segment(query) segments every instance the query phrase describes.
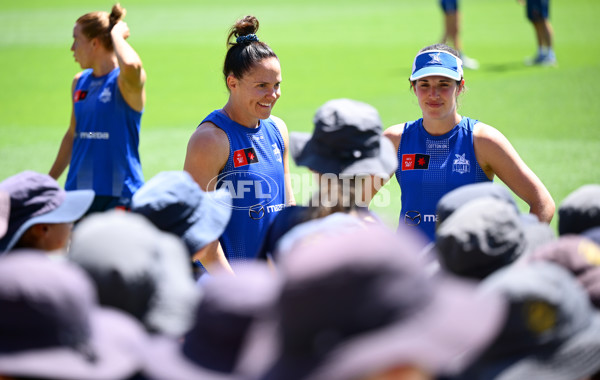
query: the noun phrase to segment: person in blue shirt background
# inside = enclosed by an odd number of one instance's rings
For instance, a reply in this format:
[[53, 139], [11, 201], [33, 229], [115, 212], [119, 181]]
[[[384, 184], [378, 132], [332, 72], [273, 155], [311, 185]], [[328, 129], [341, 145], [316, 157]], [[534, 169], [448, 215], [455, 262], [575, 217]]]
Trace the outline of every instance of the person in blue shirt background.
[[443, 44], [435, 44], [421, 49], [415, 58], [409, 81], [422, 111], [422, 119], [391, 126], [384, 131], [384, 135], [391, 139], [397, 150], [399, 166], [395, 174], [401, 189], [401, 206], [400, 223], [415, 226], [421, 230], [432, 242], [435, 238], [436, 212], [437, 203], [444, 194], [460, 186], [471, 183], [492, 181], [496, 175], [518, 196], [529, 205], [531, 213], [537, 216], [541, 222], [549, 223], [553, 217], [555, 206], [553, 199], [542, 182], [520, 157], [506, 137], [498, 130], [477, 120], [461, 116], [457, 110], [457, 97], [464, 91], [465, 85], [461, 61], [457, 51]]
[[50, 177], [58, 179], [69, 165], [65, 190], [92, 189], [97, 195], [87, 213], [107, 210], [115, 207], [128, 208], [132, 196], [144, 181], [138, 149], [141, 118], [146, 100], [145, 86], [146, 74], [139, 56], [126, 40], [130, 34], [128, 26], [122, 19], [125, 15], [125, 10], [117, 3], [110, 12], [89, 12], [78, 18], [73, 29], [73, 43], [71, 47], [74, 58], [84, 70], [74, 76], [71, 92], [73, 105], [69, 127], [63, 138], [56, 158], [49, 172]]

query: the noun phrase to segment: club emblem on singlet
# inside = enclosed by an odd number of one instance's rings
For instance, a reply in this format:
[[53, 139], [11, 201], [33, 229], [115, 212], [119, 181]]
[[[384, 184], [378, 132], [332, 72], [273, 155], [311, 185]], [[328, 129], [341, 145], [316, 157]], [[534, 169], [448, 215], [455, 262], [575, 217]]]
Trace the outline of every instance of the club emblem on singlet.
[[274, 144], [272, 144], [273, 152], [273, 153], [275, 156], [276, 161], [282, 163], [282, 160], [281, 151], [276, 143]]
[[453, 162], [452, 172], [457, 172], [460, 174], [464, 174], [470, 172], [470, 162], [465, 157], [466, 154], [458, 155], [460, 154], [455, 154], [456, 158]]
[[246, 148], [234, 151], [233, 159], [234, 163], [234, 167], [246, 166], [247, 165], [257, 163], [259, 162], [258, 157], [254, 148], [255, 147]]
[[111, 99], [112, 95], [109, 89], [108, 88], [104, 88], [102, 92], [99, 96], [99, 101], [103, 103], [108, 103]]

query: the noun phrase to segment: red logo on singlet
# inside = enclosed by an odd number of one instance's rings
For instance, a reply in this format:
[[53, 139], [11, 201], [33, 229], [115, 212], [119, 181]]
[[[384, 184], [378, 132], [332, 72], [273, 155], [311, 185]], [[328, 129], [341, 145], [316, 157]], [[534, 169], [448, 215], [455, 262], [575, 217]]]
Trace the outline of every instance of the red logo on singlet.
[[77, 90], [74, 95], [74, 102], [77, 102], [85, 99], [87, 95], [88, 91]]
[[233, 159], [234, 163], [234, 167], [238, 167], [247, 165], [257, 163], [259, 162], [258, 157], [253, 147], [247, 148], [234, 151]]
[[402, 154], [402, 171], [409, 170], [419, 170], [428, 169], [430, 159], [430, 155], [422, 154]]

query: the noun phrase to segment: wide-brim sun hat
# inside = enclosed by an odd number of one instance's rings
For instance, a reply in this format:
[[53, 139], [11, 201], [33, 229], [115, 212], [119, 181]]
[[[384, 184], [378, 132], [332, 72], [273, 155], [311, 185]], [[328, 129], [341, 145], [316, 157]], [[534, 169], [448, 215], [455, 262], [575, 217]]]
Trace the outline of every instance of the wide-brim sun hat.
[[204, 192], [187, 171], [165, 171], [159, 173], [148, 181], [135, 193], [132, 199], [132, 211], [144, 215], [160, 229], [174, 234], [180, 237], [186, 245], [190, 254], [192, 255], [213, 241], [217, 240], [227, 227], [232, 211], [232, 195], [225, 189], [220, 189], [210, 192]]
[[8, 229], [5, 236], [0, 241], [0, 252], [6, 252], [12, 249], [22, 236], [31, 226], [42, 223], [55, 224], [75, 222], [83, 216], [92, 203], [95, 195], [94, 190], [80, 190], [66, 191], [50, 176], [31, 171], [25, 171], [6, 179], [0, 183], [0, 189], [9, 193], [11, 198], [11, 208]]
[[174, 337], [182, 336], [193, 325], [194, 311], [201, 294], [193, 279], [190, 259], [184, 244], [178, 236], [160, 230], [142, 215], [118, 210], [111, 210], [94, 214], [82, 221], [74, 231], [68, 258], [84, 269], [95, 282], [100, 303], [109, 306], [126, 311], [142, 322], [148, 331]]
[[504, 268], [495, 273], [482, 282], [481, 287], [482, 294], [500, 293], [506, 296], [510, 304], [510, 316], [497, 338], [481, 356], [477, 362], [458, 378], [467, 380], [476, 379], [516, 380], [529, 379], [564, 380], [583, 379], [600, 371], [600, 312], [593, 308], [585, 291], [569, 271], [555, 262], [536, 261]]
[[[183, 342], [156, 336], [146, 353], [145, 374], [154, 379], [216, 379], [251, 378], [240, 365], [246, 356], [246, 344], [252, 324], [272, 314], [272, 304], [279, 291], [279, 279], [265, 262], [247, 262], [236, 265], [235, 277], [224, 271], [204, 277], [201, 285], [203, 296], [196, 313], [195, 326], [184, 336]], [[260, 365], [262, 359], [253, 357], [252, 366]], [[260, 351], [259, 355], [266, 354]]]
[[413, 63], [410, 79], [411, 82], [429, 76], [443, 76], [459, 82], [463, 77], [463, 73], [462, 60], [456, 56], [447, 51], [441, 50], [428, 50], [417, 54]]
[[0, 260], [0, 302], [2, 313], [0, 324], [2, 335], [0, 342], [0, 374], [28, 378], [46, 378], [70, 380], [86, 379], [91, 380], [122, 379], [131, 377], [142, 368], [143, 360], [141, 353], [147, 342], [147, 336], [138, 322], [127, 315], [116, 310], [98, 307], [92, 283], [81, 269], [68, 262], [51, 260], [40, 251], [24, 250], [17, 254], [3, 256]]
[[382, 135], [383, 129], [381, 120], [376, 109], [370, 105], [359, 101], [348, 99], [335, 99], [327, 102], [318, 109], [314, 117], [314, 133], [290, 132], [290, 152], [297, 165], [307, 167], [312, 170], [321, 173], [329, 173], [352, 176], [361, 175], [377, 175], [383, 177], [387, 177], [395, 171], [398, 165], [397, 155], [393, 143], [387, 138]]
[[[501, 297], [479, 297], [477, 287], [471, 282], [443, 275], [428, 278], [423, 263], [415, 256], [425, 243], [406, 230], [399, 236], [380, 228], [368, 228], [358, 232], [354, 229], [327, 240], [318, 240], [318, 244], [304, 244], [287, 255], [281, 266], [284, 282], [278, 308], [279, 320], [271, 327], [280, 337], [277, 341], [280, 347], [271, 367], [264, 375], [263, 380], [279, 379], [344, 380], [364, 377], [405, 364], [416, 365], [431, 374], [456, 374], [473, 360], [494, 338], [505, 318], [505, 303]], [[266, 328], [267, 336], [275, 333]], [[309, 265], [319, 260], [319, 266]]]

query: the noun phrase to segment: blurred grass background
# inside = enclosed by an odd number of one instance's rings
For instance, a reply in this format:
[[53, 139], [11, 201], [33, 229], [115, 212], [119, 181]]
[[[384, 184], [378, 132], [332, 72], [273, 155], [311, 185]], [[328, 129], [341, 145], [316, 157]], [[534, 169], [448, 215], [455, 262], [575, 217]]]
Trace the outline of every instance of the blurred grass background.
[[[254, 13], [261, 22], [259, 37], [273, 48], [281, 60], [283, 74], [282, 95], [273, 113], [284, 119], [290, 131], [312, 131], [312, 115], [321, 104], [332, 98], [347, 97], [370, 103], [378, 109], [385, 127], [421, 117], [420, 110], [407, 82], [414, 55], [422, 47], [438, 41], [442, 33], [442, 14], [437, 0], [356, 0], [336, 1], [296, 0], [283, 2], [272, 0], [214, 2], [205, 0], [122, 0], [131, 34], [129, 41], [141, 56], [148, 75], [147, 88], [148, 100], [142, 123], [140, 151], [146, 180], [162, 170], [181, 170], [189, 136], [206, 114], [224, 105], [228, 96], [221, 73], [227, 32], [236, 19]], [[586, 183], [600, 183], [600, 29], [595, 22], [600, 9], [598, 0], [552, 0], [550, 17], [555, 33], [555, 48], [559, 63], [558, 68], [526, 67], [523, 60], [536, 52], [535, 34], [525, 15], [525, 9], [514, 0], [461, 0], [463, 23], [462, 35], [465, 53], [479, 60], [481, 69], [464, 73], [468, 90], [461, 98], [459, 112], [502, 130], [528, 164], [546, 184], [558, 206], [567, 194]], [[79, 68], [70, 51], [74, 21], [82, 14], [96, 10], [110, 11], [113, 1], [33, 0], [10, 2], [0, 1], [0, 180], [26, 169], [48, 172], [70, 118], [70, 83]], [[373, 207], [388, 224], [396, 225], [400, 207], [398, 183], [393, 178], [385, 188], [390, 202], [374, 202]], [[292, 167], [293, 173], [306, 173], [304, 168]]]

